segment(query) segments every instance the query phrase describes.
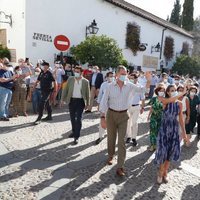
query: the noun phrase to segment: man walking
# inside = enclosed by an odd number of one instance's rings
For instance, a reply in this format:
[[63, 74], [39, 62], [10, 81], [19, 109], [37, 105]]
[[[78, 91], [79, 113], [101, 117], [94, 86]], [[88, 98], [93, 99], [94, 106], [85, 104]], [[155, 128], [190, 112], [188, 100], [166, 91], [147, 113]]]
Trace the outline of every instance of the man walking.
[[[106, 89], [110, 83], [114, 81], [115, 79], [113, 73], [114, 72], [108, 72], [106, 75], [106, 77], [107, 81], [106, 81], [101, 85], [99, 93], [97, 100], [98, 105], [99, 105], [102, 99], [104, 92], [105, 94]], [[103, 128], [102, 127], [100, 122], [99, 127], [99, 137], [96, 141], [95, 143], [98, 144], [101, 142], [105, 133], [105, 129]]]
[[52, 74], [49, 70], [49, 63], [45, 62], [43, 62], [41, 66], [42, 71], [38, 77], [38, 79], [35, 84], [33, 90], [35, 89], [38, 83], [40, 83], [41, 93], [41, 100], [39, 104], [39, 113], [38, 117], [34, 123], [36, 125], [38, 125], [41, 121], [43, 114], [44, 108], [46, 107], [48, 113], [47, 117], [43, 119], [45, 121], [52, 120], [52, 109], [49, 103], [49, 99], [51, 94], [53, 90], [52, 85], [53, 82], [54, 84], [54, 90], [56, 90], [57, 86], [57, 84]]
[[[120, 176], [125, 176], [124, 167], [126, 153], [125, 142], [125, 138], [127, 130], [127, 124], [129, 117], [127, 111], [131, 104], [131, 100], [135, 92], [144, 93], [146, 88], [127, 82], [127, 69], [123, 66], [119, 66], [117, 69], [116, 78], [117, 78], [116, 82], [111, 83], [107, 88], [102, 100], [100, 104], [101, 120], [102, 127], [105, 128], [107, 123], [108, 145], [108, 164], [112, 166], [113, 159], [115, 151], [116, 138], [118, 134], [118, 156], [117, 169], [116, 173]], [[105, 114], [107, 110], [106, 119], [105, 118]]]
[[[135, 93], [132, 98], [131, 105], [132, 106], [128, 108], [129, 118], [127, 128], [127, 138], [126, 143], [130, 143], [132, 139], [132, 144], [133, 146], [137, 146], [136, 135], [137, 137], [138, 129], [138, 122], [139, 114], [142, 114], [144, 110], [145, 101], [145, 97], [144, 94], [136, 93]], [[133, 73], [134, 74], [130, 74], [129, 78], [130, 82], [134, 83], [136, 85], [140, 86], [140, 84], [138, 82], [138, 75]], [[140, 102], [141, 100], [142, 104], [140, 106]]]
[[69, 137], [74, 139], [74, 145], [78, 144], [78, 140], [80, 136], [80, 132], [82, 127], [82, 118], [83, 110], [87, 108], [89, 104], [90, 94], [89, 81], [86, 79], [82, 77], [82, 67], [80, 66], [76, 66], [74, 71], [74, 75], [73, 77], [69, 77], [67, 85], [63, 88], [61, 102], [65, 101], [69, 106], [70, 118], [71, 118], [72, 132]]
[[97, 97], [99, 93], [99, 88], [100, 90], [101, 85], [103, 82], [103, 74], [99, 71], [99, 67], [98, 66], [94, 66], [93, 68], [93, 72], [90, 83], [91, 89], [91, 93], [90, 104], [87, 111], [85, 112], [87, 113], [91, 113], [94, 102], [95, 97]]

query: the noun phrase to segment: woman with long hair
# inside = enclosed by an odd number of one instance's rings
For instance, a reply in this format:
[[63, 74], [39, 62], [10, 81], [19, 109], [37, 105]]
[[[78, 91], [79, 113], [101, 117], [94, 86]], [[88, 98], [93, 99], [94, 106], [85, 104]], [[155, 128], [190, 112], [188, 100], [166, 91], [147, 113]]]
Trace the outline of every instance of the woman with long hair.
[[[167, 183], [168, 182], [167, 178], [168, 168], [169, 170], [170, 161], [178, 161], [180, 156], [180, 148], [179, 127], [179, 123], [182, 130], [181, 135], [182, 133], [182, 138], [187, 142], [188, 142], [185, 129], [185, 124], [183, 120], [182, 105], [180, 101], [175, 101], [175, 102], [164, 105], [164, 108], [162, 116], [161, 124], [158, 135], [157, 140], [157, 148], [155, 158], [155, 163], [160, 165], [158, 174], [157, 181], [160, 185], [163, 182]], [[165, 94], [165, 98], [169, 98], [173, 97], [178, 95], [177, 94], [176, 89], [174, 85], [169, 85], [166, 90]]]

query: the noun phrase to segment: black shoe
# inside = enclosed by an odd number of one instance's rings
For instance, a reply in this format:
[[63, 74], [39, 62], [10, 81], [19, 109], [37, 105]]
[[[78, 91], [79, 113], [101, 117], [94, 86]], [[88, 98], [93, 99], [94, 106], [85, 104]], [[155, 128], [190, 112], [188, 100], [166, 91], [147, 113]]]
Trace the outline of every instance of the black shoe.
[[197, 135], [197, 140], [200, 140], [200, 134]]
[[78, 139], [74, 139], [74, 145], [77, 145], [79, 141]]
[[34, 125], [39, 125], [41, 122], [41, 120], [36, 120], [34, 123]]
[[3, 118], [0, 118], [0, 121], [10, 121], [9, 118], [5, 117], [1, 117]]
[[126, 141], [127, 144], [131, 142], [131, 138], [127, 138]]
[[133, 146], [137, 146], [138, 143], [137, 143], [136, 139], [132, 139], [132, 144]]
[[52, 117], [50, 116], [48, 116], [43, 119], [41, 120], [44, 121], [51, 121], [52, 119]]
[[74, 134], [72, 133], [67, 137], [72, 138], [74, 138]]
[[86, 110], [85, 113], [91, 113], [91, 111], [90, 110]]
[[34, 125], [37, 125], [41, 123], [41, 118], [38, 117], [34, 123]]
[[95, 141], [96, 145], [98, 145], [103, 139], [104, 138], [99, 138]]

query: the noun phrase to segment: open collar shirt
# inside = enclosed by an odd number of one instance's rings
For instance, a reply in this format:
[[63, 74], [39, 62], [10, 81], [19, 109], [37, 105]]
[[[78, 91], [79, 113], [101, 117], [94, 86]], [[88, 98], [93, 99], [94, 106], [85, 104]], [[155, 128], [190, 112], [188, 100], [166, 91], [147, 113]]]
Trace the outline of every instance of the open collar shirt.
[[139, 86], [141, 85], [136, 85], [132, 83], [125, 81], [123, 86], [124, 87], [120, 88], [116, 81], [109, 84], [104, 94], [101, 102], [100, 103], [100, 112], [105, 114], [109, 108], [114, 109], [112, 110], [120, 111], [127, 110], [131, 105], [134, 94], [137, 93], [144, 94], [145, 92], [145, 87]]

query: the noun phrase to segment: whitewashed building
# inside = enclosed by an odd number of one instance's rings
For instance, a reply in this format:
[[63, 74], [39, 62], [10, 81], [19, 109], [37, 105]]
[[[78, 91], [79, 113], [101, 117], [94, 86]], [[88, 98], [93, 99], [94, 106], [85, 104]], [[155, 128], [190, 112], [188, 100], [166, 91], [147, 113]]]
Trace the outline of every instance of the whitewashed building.
[[[44, 0], [0, 0], [0, 43], [11, 49], [12, 56], [12, 60], [15, 61], [20, 57], [24, 58], [28, 57], [34, 63], [41, 58], [53, 63], [55, 55], [60, 52], [54, 47], [54, 38], [58, 35], [66, 35], [70, 40], [71, 46], [76, 45], [85, 39], [86, 30], [86, 26], [90, 25], [94, 18], [99, 29], [97, 35], [101, 35], [103, 34], [115, 39], [123, 51], [123, 55], [128, 62], [135, 66], [149, 67], [159, 69], [161, 63], [166, 64], [163, 54], [163, 45], [166, 36], [170, 36], [174, 38], [174, 58], [181, 52], [183, 42], [187, 42], [189, 45], [191, 54], [193, 44], [192, 37], [189, 33], [182, 29], [133, 5], [122, 0], [58, 0], [54, 1]], [[140, 34], [141, 43], [147, 44], [145, 51], [141, 51], [137, 53], [137, 56], [133, 56], [132, 51], [125, 46], [127, 22], [135, 22], [140, 26], [141, 30], [141, 36]], [[152, 51], [154, 46], [159, 43], [161, 44], [161, 52]], [[172, 63], [168, 63], [166, 67], [170, 67]], [[9, 23], [1, 23], [5, 22]]]

